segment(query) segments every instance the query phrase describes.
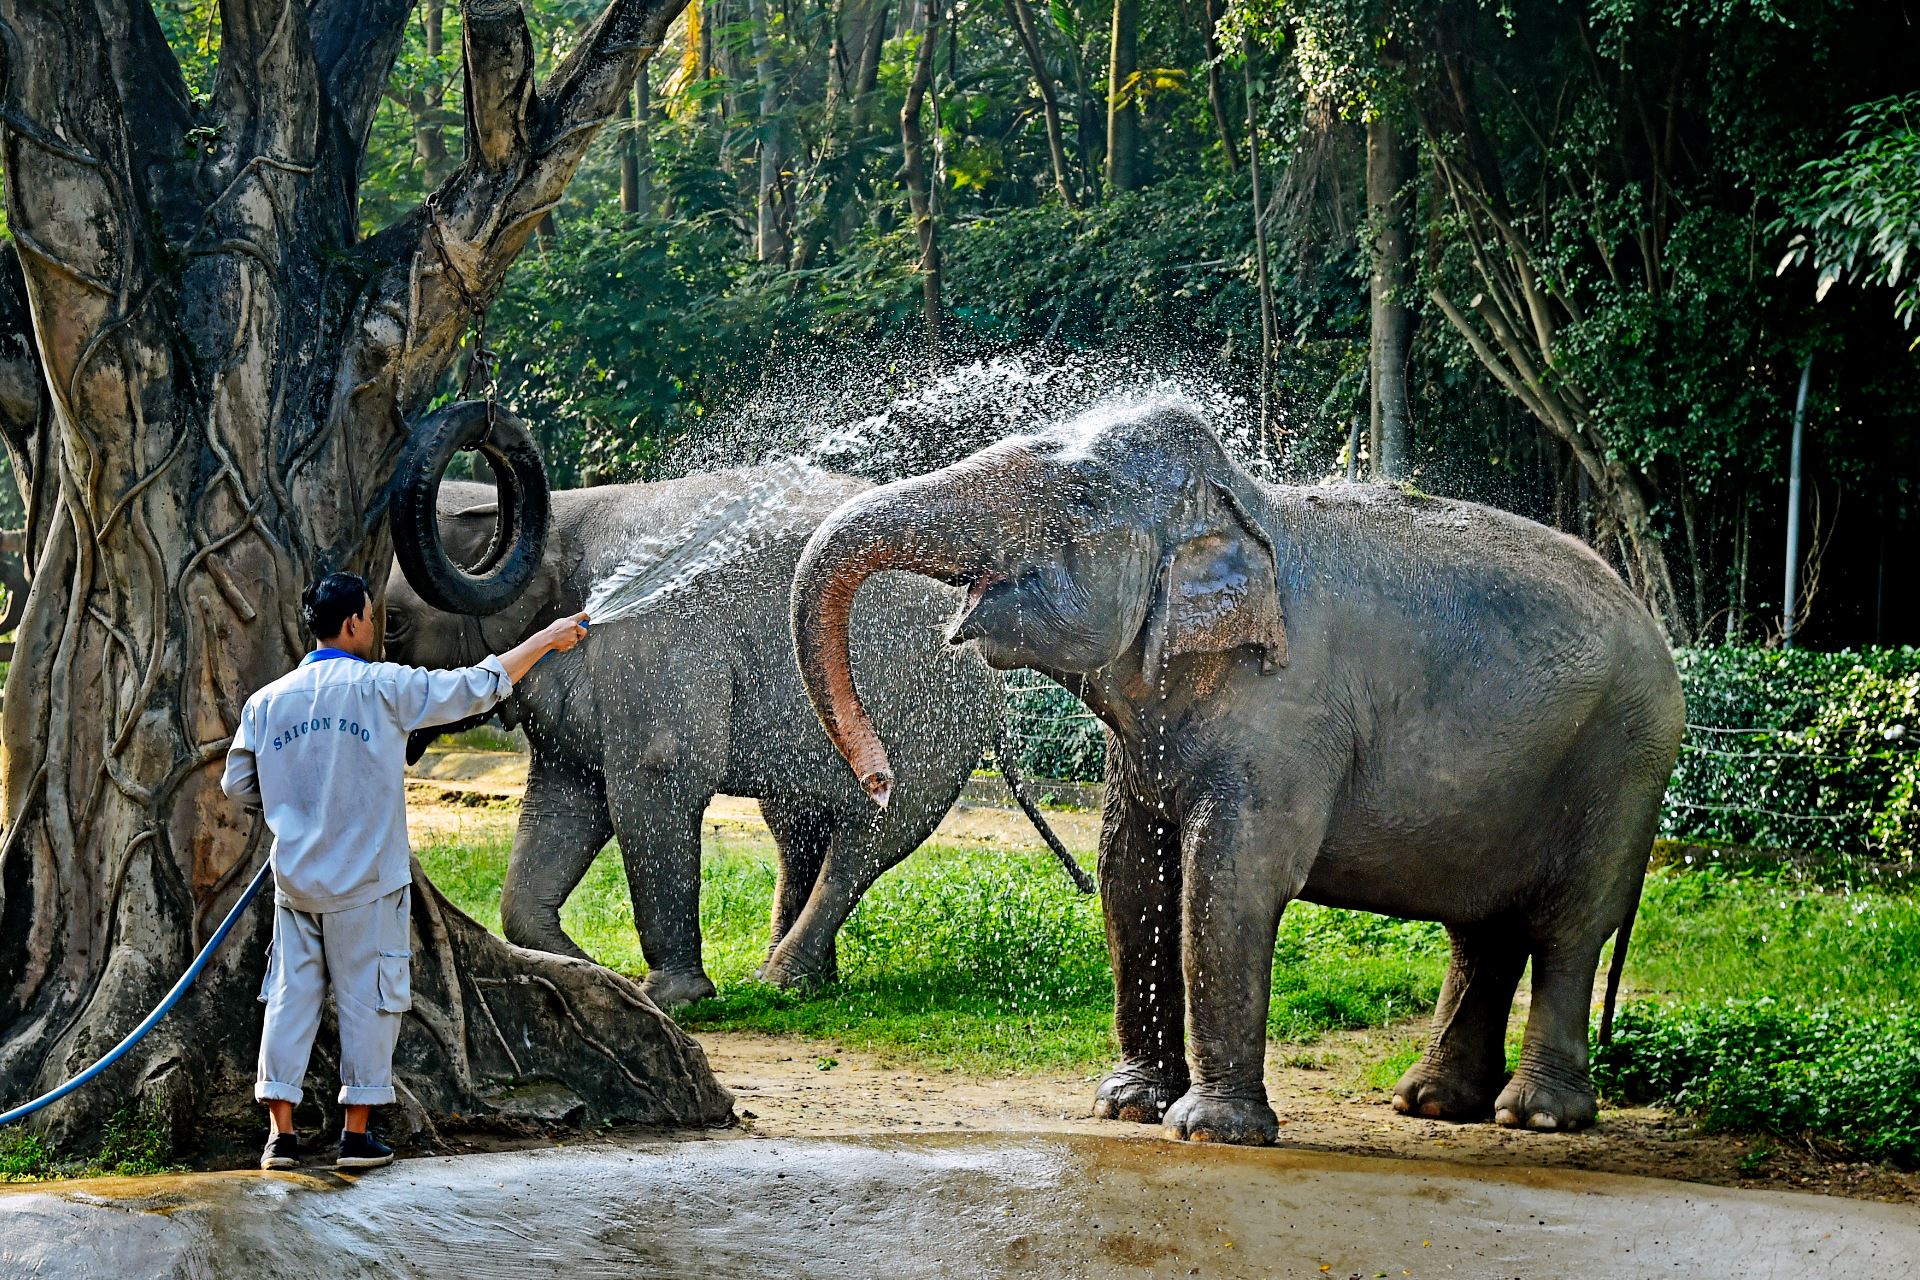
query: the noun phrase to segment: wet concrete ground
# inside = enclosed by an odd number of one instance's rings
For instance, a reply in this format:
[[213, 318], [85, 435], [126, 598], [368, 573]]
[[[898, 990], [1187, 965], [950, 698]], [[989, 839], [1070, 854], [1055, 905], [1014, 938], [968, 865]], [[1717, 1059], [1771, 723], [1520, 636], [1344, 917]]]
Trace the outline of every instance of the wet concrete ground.
[[0, 1190], [0, 1277], [512, 1277], [639, 1277], [686, 1280], [714, 1277], [1320, 1277], [1859, 1277], [1909, 1274], [1920, 1261], [1920, 1213], [1911, 1208], [1570, 1171], [1504, 1170], [1296, 1151], [1219, 1149], [1076, 1135], [995, 1133], [872, 1138], [727, 1139], [577, 1147], [409, 1161], [364, 1175], [226, 1173]]

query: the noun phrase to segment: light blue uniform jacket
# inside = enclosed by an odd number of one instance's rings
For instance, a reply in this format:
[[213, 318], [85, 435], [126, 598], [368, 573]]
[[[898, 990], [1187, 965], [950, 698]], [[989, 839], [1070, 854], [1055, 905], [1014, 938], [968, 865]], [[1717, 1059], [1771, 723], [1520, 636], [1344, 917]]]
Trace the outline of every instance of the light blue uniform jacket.
[[310, 913], [336, 912], [365, 905], [411, 882], [405, 807], [405, 750], [411, 731], [482, 715], [512, 691], [512, 681], [496, 656], [470, 668], [434, 670], [365, 661], [338, 650], [322, 649], [309, 654], [295, 670], [257, 691], [247, 702], [228, 753], [222, 785], [228, 797], [262, 810], [274, 838], [272, 852], [277, 902]]

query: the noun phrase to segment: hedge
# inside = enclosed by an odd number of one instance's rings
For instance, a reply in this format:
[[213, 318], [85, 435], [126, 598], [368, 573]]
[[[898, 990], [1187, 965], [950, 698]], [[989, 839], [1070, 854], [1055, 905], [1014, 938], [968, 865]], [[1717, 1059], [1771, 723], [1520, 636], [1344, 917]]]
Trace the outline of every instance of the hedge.
[[1896, 1161], [1910, 1166], [1920, 1161], [1920, 1112], [1913, 1104], [1920, 1091], [1920, 1015], [1905, 1011], [1868, 1016], [1830, 1007], [1797, 1010], [1763, 997], [1714, 1005], [1674, 1006], [1643, 1002], [1623, 1006], [1616, 1020], [1612, 1043], [1595, 1047], [1591, 1069], [1597, 1087], [1612, 1103], [1664, 1105], [1694, 1115], [1706, 1130], [1758, 1130], [1788, 1137], [1809, 1135], [1826, 1140], [1848, 1154]]

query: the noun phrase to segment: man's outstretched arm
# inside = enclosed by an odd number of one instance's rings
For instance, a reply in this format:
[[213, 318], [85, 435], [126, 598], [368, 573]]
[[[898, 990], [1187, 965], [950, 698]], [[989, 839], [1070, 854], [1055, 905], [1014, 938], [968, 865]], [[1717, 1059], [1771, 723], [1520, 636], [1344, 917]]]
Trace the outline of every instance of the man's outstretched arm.
[[556, 620], [512, 648], [498, 655], [510, 681], [517, 683], [546, 653], [570, 650], [584, 638], [589, 615], [584, 612]]
[[496, 704], [510, 694], [514, 686], [546, 653], [573, 648], [585, 634], [585, 613], [557, 620], [505, 652], [485, 659], [475, 666], [442, 670], [403, 667], [388, 687], [401, 728], [407, 732], [453, 723], [487, 714]]

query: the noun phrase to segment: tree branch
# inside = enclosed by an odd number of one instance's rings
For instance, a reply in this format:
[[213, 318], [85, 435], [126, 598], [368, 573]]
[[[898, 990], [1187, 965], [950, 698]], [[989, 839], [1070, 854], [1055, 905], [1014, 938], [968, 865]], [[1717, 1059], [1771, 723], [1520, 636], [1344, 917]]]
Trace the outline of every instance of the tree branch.
[[534, 150], [544, 163], [563, 163], [568, 176], [599, 126], [611, 118], [645, 61], [662, 42], [669, 27], [685, 7], [688, 0], [612, 0], [539, 92], [542, 123]]
[[336, 0], [317, 9], [310, 17], [314, 60], [333, 113], [337, 143], [350, 148], [342, 153], [357, 157], [364, 148], [366, 136], [381, 97], [387, 87], [414, 5], [412, 0]]
[[532, 156], [528, 132], [535, 103], [533, 41], [519, 0], [468, 0], [463, 9], [465, 16], [463, 43], [468, 159], [492, 173]]
[[393, 405], [395, 421], [419, 407], [452, 357], [473, 308], [486, 306], [539, 220], [554, 207], [599, 128], [611, 119], [646, 61], [688, 0], [612, 0], [545, 84], [532, 89], [532, 44], [518, 0], [466, 0], [464, 54], [468, 109], [467, 155], [424, 205], [384, 230], [366, 246], [368, 256], [385, 265], [362, 310], [361, 338], [348, 356], [345, 386]]
[[309, 165], [316, 162], [323, 130], [321, 86], [306, 9], [301, 0], [220, 0], [221, 50], [213, 97], [221, 131], [219, 154], [223, 168], [234, 169], [258, 155], [270, 155]]

